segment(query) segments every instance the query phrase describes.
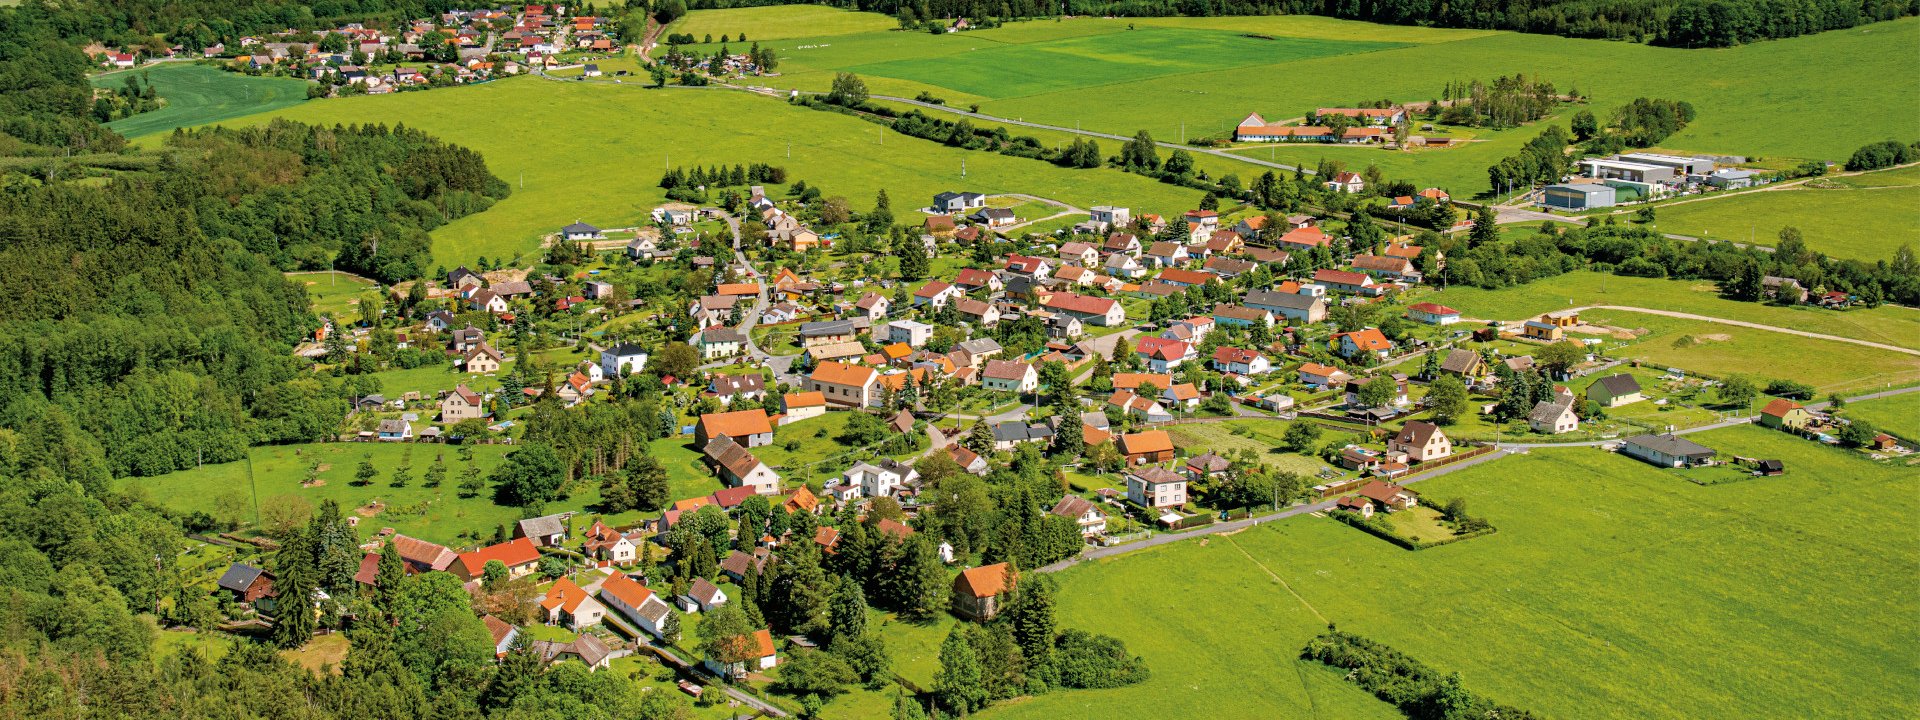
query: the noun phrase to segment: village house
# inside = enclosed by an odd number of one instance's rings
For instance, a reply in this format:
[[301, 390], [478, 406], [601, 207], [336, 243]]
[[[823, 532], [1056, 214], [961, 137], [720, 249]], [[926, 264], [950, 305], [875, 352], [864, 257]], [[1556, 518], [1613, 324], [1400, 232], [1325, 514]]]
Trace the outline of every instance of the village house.
[[1314, 282], [1326, 287], [1331, 291], [1376, 298], [1385, 293], [1388, 286], [1377, 284], [1371, 276], [1365, 273], [1327, 269], [1316, 270], [1313, 276]]
[[1124, 308], [1119, 302], [1109, 298], [1100, 298], [1065, 292], [1053, 294], [1043, 305], [1046, 309], [1067, 314], [1077, 318], [1088, 324], [1101, 327], [1111, 327], [1124, 324], [1128, 319]]
[[1534, 431], [1549, 434], [1561, 434], [1578, 430], [1579, 420], [1572, 408], [1572, 397], [1563, 396], [1553, 400], [1537, 402], [1528, 415], [1528, 425]]
[[875, 386], [878, 381], [878, 374], [871, 368], [832, 361], [819, 363], [808, 376], [805, 385], [806, 391], [821, 393], [829, 405], [844, 408], [861, 408], [877, 405], [880, 398]]
[[1450, 307], [1429, 302], [1414, 303], [1408, 307], [1407, 317], [1415, 321], [1433, 325], [1446, 325], [1460, 322], [1461, 312]]
[[956, 297], [960, 296], [961, 291], [953, 285], [944, 281], [932, 280], [914, 292], [913, 306], [928, 306], [936, 309], [943, 308]]
[[512, 535], [514, 539], [527, 538], [537, 547], [561, 547], [568, 538], [569, 532], [567, 524], [569, 514], [554, 514], [539, 517], [523, 519], [515, 523]]
[[1551, 343], [1565, 339], [1564, 330], [1559, 326], [1539, 320], [1529, 320], [1522, 324], [1522, 336], [1528, 339]]
[[1418, 494], [1412, 490], [1397, 484], [1378, 480], [1369, 482], [1361, 488], [1358, 494], [1384, 510], [1388, 511], [1412, 509], [1418, 505]]
[[484, 407], [484, 399], [480, 394], [472, 391], [466, 385], [460, 384], [440, 400], [439, 406], [442, 422], [450, 425], [465, 420], [486, 418], [488, 414]]
[[888, 324], [888, 340], [897, 344], [904, 344], [913, 348], [923, 347], [931, 339], [934, 327], [928, 324], [911, 320], [895, 320]]
[[1354, 358], [1370, 353], [1381, 359], [1387, 358], [1395, 346], [1378, 328], [1366, 328], [1358, 331], [1337, 333], [1332, 336], [1335, 352], [1345, 358]]
[[765, 377], [759, 373], [737, 374], [717, 373], [710, 376], [709, 391], [724, 405], [730, 406], [735, 400], [748, 401], [757, 401], [765, 396]]
[[1134, 351], [1145, 361], [1150, 372], [1163, 374], [1168, 373], [1193, 357], [1194, 353], [1191, 345], [1186, 342], [1155, 337], [1139, 337]]
[[1621, 452], [1654, 465], [1667, 468], [1690, 467], [1710, 464], [1717, 451], [1671, 434], [1658, 435], [1646, 434], [1628, 438], [1621, 444]]
[[1005, 562], [963, 570], [955, 579], [952, 588], [952, 610], [961, 617], [978, 622], [984, 622], [993, 618], [997, 613], [1001, 596], [1014, 588], [1017, 577], [1012, 568]]
[[381, 419], [377, 426], [377, 440], [385, 442], [403, 442], [412, 440], [414, 436], [411, 423], [403, 417], [396, 419]]
[[570, 578], [562, 575], [549, 589], [540, 602], [546, 623], [563, 626], [576, 632], [598, 624], [604, 619], [606, 611], [604, 606]]
[[1799, 403], [1782, 398], [1774, 398], [1760, 412], [1759, 423], [1766, 427], [1798, 431], [1805, 431], [1815, 420], [1814, 414]]
[[606, 607], [617, 613], [625, 620], [638, 626], [642, 630], [656, 637], [660, 637], [664, 631], [666, 619], [672, 611], [671, 607], [650, 589], [633, 580], [625, 574], [616, 572], [601, 583], [600, 596]]
[[1187, 503], [1187, 478], [1166, 468], [1155, 465], [1128, 472], [1126, 476], [1127, 500], [1144, 508], [1153, 509], [1179, 507]]
[[1275, 317], [1271, 312], [1264, 309], [1240, 306], [1222, 303], [1214, 305], [1212, 319], [1221, 326], [1255, 327], [1272, 328], [1275, 324]]
[[1297, 371], [1301, 382], [1311, 387], [1323, 389], [1337, 387], [1343, 387], [1354, 378], [1348, 373], [1334, 366], [1308, 362], [1302, 365]]
[[1262, 291], [1252, 291], [1247, 293], [1243, 299], [1242, 304], [1248, 307], [1269, 312], [1276, 316], [1306, 324], [1318, 323], [1326, 318], [1327, 306], [1323, 298], [1309, 294]]
[[779, 492], [780, 477], [771, 468], [731, 437], [719, 436], [707, 442], [703, 447], [703, 454], [715, 468], [722, 481], [732, 488], [749, 488], [757, 495], [773, 495]]
[[1038, 389], [1038, 374], [1032, 364], [1023, 362], [996, 360], [989, 360], [981, 373], [981, 385], [987, 389], [1005, 392], [1022, 393], [1032, 393]]
[[533, 573], [537, 568], [541, 555], [532, 540], [524, 537], [489, 546], [473, 552], [459, 554], [457, 562], [447, 568], [464, 582], [472, 582], [483, 578], [487, 563], [497, 561], [506, 566], [509, 579], [517, 579]]
[[695, 427], [695, 444], [702, 448], [714, 439], [723, 437], [730, 438], [745, 448], [759, 447], [771, 444], [773, 437], [773, 430], [764, 408], [752, 408], [741, 410], [700, 415]]
[[1095, 504], [1081, 497], [1073, 495], [1066, 495], [1061, 498], [1049, 512], [1053, 515], [1075, 521], [1080, 528], [1083, 535], [1098, 535], [1104, 533], [1106, 526], [1106, 517]]
[[1455, 348], [1449, 351], [1439, 365], [1442, 372], [1458, 376], [1462, 378], [1469, 384], [1486, 373], [1486, 366], [1480, 354], [1472, 350]]
[[733, 328], [721, 326], [710, 327], [700, 333], [699, 344], [703, 359], [710, 360], [731, 357], [743, 353], [747, 340], [746, 336]]
[[1403, 452], [1414, 462], [1429, 462], [1449, 456], [1452, 452], [1452, 445], [1443, 431], [1433, 423], [1415, 420], [1407, 422], [1400, 432], [1390, 439], [1387, 446], [1390, 451]]
[[1331, 179], [1323, 183], [1325, 188], [1331, 191], [1352, 194], [1357, 194], [1363, 192], [1365, 188], [1365, 179], [1357, 173], [1348, 171], [1338, 173]]
[[637, 559], [638, 547], [634, 540], [606, 525], [597, 519], [584, 535], [583, 542], [583, 551], [590, 558], [623, 566], [630, 564]]
[[1221, 346], [1216, 349], [1212, 359], [1212, 367], [1220, 372], [1248, 376], [1265, 374], [1272, 369], [1270, 361], [1262, 354], [1256, 351], [1228, 346]]
[[1130, 465], [1141, 465], [1163, 463], [1173, 459], [1174, 451], [1172, 440], [1165, 430], [1148, 430], [1142, 432], [1118, 435], [1117, 447]]
[[687, 592], [677, 598], [683, 611], [690, 613], [708, 611], [725, 604], [729, 599], [724, 591], [705, 578], [695, 578], [689, 586]]
[[854, 306], [859, 312], [858, 314], [865, 317], [871, 322], [879, 322], [885, 319], [891, 309], [891, 302], [887, 297], [868, 291], [861, 296]]
[[1056, 433], [1049, 425], [1042, 423], [1029, 423], [1017, 420], [1010, 420], [995, 424], [992, 428], [994, 439], [994, 450], [999, 451], [1010, 451], [1020, 444], [1031, 443], [1050, 443]]
[[816, 391], [789, 393], [782, 397], [782, 412], [779, 422], [782, 426], [825, 415], [826, 410], [826, 401], [823, 393]]
[[217, 582], [217, 586], [231, 594], [237, 602], [252, 603], [264, 598], [274, 597], [273, 575], [268, 571], [243, 563], [232, 563]]
[[1643, 400], [1642, 388], [1632, 375], [1622, 373], [1598, 378], [1586, 390], [1587, 398], [1605, 408], [1619, 407]]
[[467, 352], [460, 362], [464, 371], [473, 374], [492, 374], [499, 370], [505, 357], [486, 342], [481, 342]]

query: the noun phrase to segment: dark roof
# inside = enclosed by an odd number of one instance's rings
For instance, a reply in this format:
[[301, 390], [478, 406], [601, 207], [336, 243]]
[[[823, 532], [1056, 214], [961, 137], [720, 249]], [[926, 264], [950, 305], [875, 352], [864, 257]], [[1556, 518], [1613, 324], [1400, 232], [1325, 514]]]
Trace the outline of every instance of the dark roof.
[[517, 525], [523, 536], [531, 538], [548, 536], [566, 533], [566, 527], [563, 516], [557, 514], [519, 520]]
[[1293, 309], [1308, 309], [1321, 299], [1313, 296], [1294, 293], [1284, 293], [1260, 291], [1247, 293], [1244, 299], [1245, 304]]
[[265, 571], [242, 563], [233, 563], [218, 581], [219, 587], [238, 593], [244, 593]]
[[598, 233], [599, 229], [597, 227], [580, 222], [567, 225], [561, 229], [565, 233]]
[[1673, 435], [1655, 435], [1650, 434], [1632, 437], [1625, 440], [1625, 444], [1641, 447], [1673, 457], [1685, 457], [1706, 456], [1710, 457], [1717, 452], [1713, 449]]
[[1626, 374], [1617, 374], [1600, 378], [1595, 382], [1595, 386], [1602, 387], [1611, 396], [1619, 396], [1641, 392], [1641, 388], [1633, 376]]
[[993, 426], [993, 431], [996, 441], [1007, 442], [1019, 442], [1051, 438], [1054, 434], [1053, 430], [1044, 424], [1029, 424], [1018, 421], [1006, 421]]

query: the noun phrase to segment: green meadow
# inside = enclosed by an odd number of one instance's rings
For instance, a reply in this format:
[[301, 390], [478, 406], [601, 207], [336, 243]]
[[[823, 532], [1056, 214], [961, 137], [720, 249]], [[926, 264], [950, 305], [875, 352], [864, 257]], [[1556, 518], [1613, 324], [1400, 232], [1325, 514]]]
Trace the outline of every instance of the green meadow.
[[916, 203], [941, 191], [960, 188], [989, 193], [1023, 192], [1054, 198], [1082, 207], [1100, 204], [1128, 204], [1138, 212], [1177, 213], [1193, 208], [1201, 193], [1113, 170], [1066, 170], [1038, 161], [956, 149], [891, 133], [880, 126], [842, 115], [792, 107], [764, 97], [722, 90], [646, 89], [634, 84], [559, 82], [523, 77], [458, 88], [335, 99], [250, 117], [234, 124], [262, 124], [276, 117], [321, 124], [364, 122], [401, 123], [483, 152], [493, 172], [513, 186], [514, 194], [485, 212], [459, 219], [434, 231], [435, 262], [449, 267], [481, 257], [512, 258], [536, 249], [541, 236], [578, 219], [604, 227], [635, 225], [665, 198], [656, 181], [669, 162], [677, 166], [762, 162], [787, 167], [790, 178], [822, 187], [828, 195], [846, 196], [859, 211], [870, 208], [877, 190], [886, 189], [897, 203]]
[[1920, 442], [1920, 393], [1908, 393], [1900, 395], [1848, 404], [1842, 412], [1847, 417], [1866, 420], [1878, 428], [1914, 442]]
[[165, 107], [108, 123], [109, 128], [129, 138], [171, 131], [176, 128], [197, 126], [300, 104], [306, 100], [307, 82], [293, 78], [249, 76], [225, 71], [211, 66], [187, 63], [167, 63], [128, 70], [96, 75], [90, 80], [95, 87], [121, 88], [129, 74], [143, 75], [151, 81], [160, 97], [167, 101]]
[[1418, 299], [1436, 302], [1462, 310], [1468, 318], [1517, 320], [1556, 310], [1595, 305], [1615, 305], [1691, 313], [1711, 317], [1786, 327], [1809, 332], [1848, 337], [1920, 350], [1920, 310], [1892, 305], [1836, 311], [1812, 307], [1787, 307], [1722, 299], [1714, 282], [1638, 278], [1583, 271], [1492, 291], [1459, 285]]
[[895, 19], [882, 14], [855, 12], [822, 6], [805, 4], [732, 9], [704, 10], [687, 14], [669, 25], [664, 32], [692, 34], [698, 39], [706, 36], [740, 38], [743, 32], [750, 41], [765, 41], [791, 38], [803, 33], [809, 36], [824, 36], [888, 31], [896, 27]]
[[286, 273], [287, 279], [305, 288], [313, 311], [318, 314], [333, 316], [345, 320], [359, 318], [358, 303], [367, 290], [377, 288], [377, 282], [346, 272], [330, 271]]
[[[1144, 128], [1161, 139], [1226, 133], [1250, 111], [1275, 119], [1297, 117], [1316, 107], [1370, 100], [1420, 101], [1437, 98], [1444, 83], [1525, 72], [1591, 96], [1596, 115], [1641, 96], [1688, 100], [1700, 110], [1694, 123], [1662, 144], [1680, 150], [1744, 155], [1775, 165], [1780, 157], [1842, 159], [1867, 141], [1912, 135], [1920, 106], [1920, 64], [1908, 50], [1920, 41], [1920, 19], [1910, 18], [1839, 31], [1718, 50], [1684, 50], [1627, 43], [1514, 33], [1384, 26], [1304, 16], [1248, 18], [1079, 19], [1012, 23], [1000, 28], [935, 36], [922, 33], [809, 34], [766, 43], [782, 56], [781, 76], [763, 81], [772, 87], [825, 90], [836, 72], [860, 72], [875, 93], [911, 97], [925, 90], [957, 107], [978, 101], [986, 114], [1125, 134]], [[1368, 159], [1394, 174], [1450, 186], [1463, 197], [1486, 191], [1484, 168], [1540, 131], [1534, 126], [1501, 133], [1512, 137], [1396, 159]], [[1881, 108], [1884, 112], [1801, 112], [1806, 107]]]
[[1607, 340], [1609, 355], [1716, 377], [1741, 374], [1770, 379], [1787, 379], [1807, 383], [1821, 392], [1861, 392], [1920, 383], [1920, 357], [1856, 345], [1809, 338], [1777, 332], [1625, 311], [1595, 310], [1582, 313], [1582, 321], [1633, 330], [1639, 337], [1630, 341]]
[[1920, 248], [1920, 179], [1901, 171], [1887, 171], [1833, 180], [1831, 188], [1796, 187], [1658, 207], [1654, 227], [1664, 232], [1772, 246], [1777, 244], [1779, 231], [1786, 227], [1797, 227], [1810, 248], [1832, 256], [1872, 262], [1892, 259], [1900, 247]]
[[1496, 534], [1419, 552], [1406, 551], [1327, 518], [1306, 516], [1085, 564], [1058, 574], [1060, 625], [1116, 634], [1147, 659], [1154, 675], [1146, 684], [1111, 690], [1054, 693], [989, 710], [989, 718], [1124, 717], [1159, 718], [1400, 717], [1318, 664], [1296, 662], [1300, 647], [1329, 624], [1388, 644], [1443, 672], [1460, 672], [1467, 687], [1547, 717], [1769, 718], [1790, 707], [1794, 716], [1909, 717], [1920, 711], [1920, 677], [1909, 649], [1920, 636], [1920, 602], [1910, 590], [1920, 548], [1909, 531], [1920, 513], [1903, 503], [1860, 503], [1858, 497], [1910, 497], [1920, 475], [1756, 426], [1693, 435], [1724, 453], [1784, 459], [1788, 474], [1706, 487], [1638, 462], [1589, 447], [1531, 451], [1415, 485], [1429, 502], [1458, 497], [1500, 529]]

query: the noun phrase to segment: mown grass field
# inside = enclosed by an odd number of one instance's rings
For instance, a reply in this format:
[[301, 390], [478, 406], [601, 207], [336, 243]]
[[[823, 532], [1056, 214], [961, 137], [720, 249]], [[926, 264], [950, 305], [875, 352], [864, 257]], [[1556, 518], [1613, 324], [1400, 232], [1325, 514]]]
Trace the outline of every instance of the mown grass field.
[[670, 24], [664, 32], [693, 34], [697, 40], [711, 34], [716, 39], [724, 35], [738, 40], [744, 32], [749, 41], [766, 41], [796, 37], [803, 33], [809, 36], [825, 36], [862, 33], [885, 32], [898, 26], [894, 19], [883, 14], [855, 12], [815, 5], [777, 5], [752, 8], [705, 10], [689, 13]]
[[1878, 428], [1909, 440], [1920, 441], [1920, 393], [1910, 393], [1848, 404], [1842, 412], [1844, 416], [1866, 420]]
[[1909, 530], [1920, 511], [1855, 501], [1870, 495], [1908, 496], [1917, 490], [1915, 474], [1776, 432], [1744, 426], [1692, 436], [1724, 452], [1786, 460], [1787, 475], [1704, 487], [1636, 461], [1589, 448], [1535, 450], [1415, 485], [1431, 501], [1459, 496], [1500, 529], [1493, 535], [1419, 552], [1406, 551], [1328, 519], [1307, 516], [1087, 564], [1060, 573], [1060, 623], [1119, 635], [1153, 667], [1150, 682], [1129, 688], [1047, 695], [987, 712], [987, 718], [1125, 717], [1398, 717], [1318, 665], [1295, 663], [1300, 648], [1329, 622], [1400, 649], [1443, 672], [1459, 671], [1468, 687], [1549, 717], [1761, 718], [1791, 707], [1796, 716], [1907, 717], [1920, 711], [1920, 679], [1909, 649], [1920, 636], [1920, 603], [1909, 589], [1920, 546]]
[[1462, 310], [1469, 318], [1517, 320], [1556, 310], [1593, 305], [1615, 305], [1684, 312], [1719, 318], [1774, 325], [1824, 334], [1850, 337], [1920, 350], [1920, 310], [1890, 305], [1870, 309], [1863, 307], [1839, 311], [1808, 307], [1786, 307], [1730, 300], [1720, 297], [1713, 282], [1636, 278], [1581, 271], [1522, 285], [1494, 290], [1456, 286], [1423, 298]]
[[[1907, 173], [1880, 177], [1885, 172], [1835, 180], [1851, 187], [1817, 189], [1804, 186], [1782, 190], [1748, 193], [1731, 197], [1659, 207], [1654, 227], [1664, 232], [1772, 246], [1777, 245], [1780, 229], [1791, 226], [1799, 229], [1809, 247], [1832, 256], [1872, 262], [1892, 259], [1901, 246], [1920, 247], [1920, 180]], [[1862, 185], [1851, 186], [1854, 179], [1861, 179]]]
[[93, 76], [91, 82], [96, 87], [121, 88], [129, 74], [141, 74], [150, 80], [167, 105], [160, 109], [108, 123], [109, 128], [129, 138], [171, 131], [176, 128], [202, 125], [300, 104], [306, 100], [307, 82], [293, 78], [253, 77], [203, 65], [184, 63], [168, 63]]
[[346, 320], [357, 320], [360, 316], [358, 304], [365, 291], [378, 286], [374, 281], [347, 272], [331, 271], [295, 272], [285, 273], [288, 279], [305, 287], [313, 311], [318, 314], [329, 315]]
[[[1690, 151], [1740, 154], [1771, 163], [1782, 157], [1841, 159], [1867, 141], [1913, 135], [1913, 117], [1920, 113], [1920, 64], [1906, 49], [1920, 41], [1920, 19], [1911, 18], [1835, 32], [1720, 50], [1688, 50], [1514, 33], [1381, 26], [1304, 16], [1248, 18], [1081, 19], [1014, 23], [996, 29], [935, 36], [919, 33], [816, 34], [769, 43], [782, 56], [782, 76], [765, 81], [773, 87], [825, 90], [838, 70], [861, 72], [875, 93], [911, 97], [924, 89], [958, 107], [977, 101], [987, 114], [1125, 134], [1144, 128], [1163, 140], [1227, 132], [1250, 111], [1272, 119], [1296, 117], [1316, 107], [1379, 99], [1418, 101], [1436, 98], [1445, 82], [1526, 73], [1593, 97], [1592, 110], [1601, 116], [1639, 96], [1686, 99], [1700, 110], [1697, 121], [1662, 145]], [[1511, 147], [1465, 147], [1379, 160], [1383, 168], [1470, 196], [1486, 190], [1484, 167], [1541, 131], [1538, 125], [1509, 132]], [[1136, 65], [1164, 36], [1181, 38], [1205, 57], [1219, 48], [1253, 48], [1210, 64], [1191, 63], [1186, 55], [1147, 70]], [[1301, 38], [1318, 43], [1363, 42], [1336, 54], [1299, 53]], [[1875, 113], [1802, 113], [1789, 107], [1888, 107]], [[1021, 72], [972, 58], [1017, 58]], [[1091, 66], [1078, 48], [1101, 48], [1103, 55]], [[1846, 64], [1822, 62], [1846, 56]]]
[[1807, 383], [1824, 392], [1860, 392], [1908, 385], [1920, 380], [1920, 357], [1872, 348], [1769, 331], [1624, 311], [1598, 310], [1584, 312], [1582, 321], [1646, 332], [1630, 342], [1608, 340], [1609, 354], [1663, 367], [1674, 367], [1715, 377], [1739, 373], [1769, 379], [1787, 379]]
[[[634, 84], [556, 82], [526, 76], [461, 88], [329, 100], [247, 118], [234, 124], [262, 124], [277, 116], [310, 123], [397, 122], [482, 151], [494, 173], [513, 185], [515, 194], [488, 210], [435, 229], [435, 262], [450, 267], [482, 256], [509, 259], [536, 249], [540, 236], [577, 219], [612, 228], [636, 224], [665, 197], [655, 183], [669, 161], [678, 166], [764, 162], [787, 167], [790, 178], [823, 187], [828, 195], [844, 195], [858, 211], [870, 208], [876, 191], [883, 188], [899, 203], [956, 188], [991, 193], [1028, 192], [1083, 206], [1124, 203], [1139, 212], [1178, 213], [1192, 208], [1201, 194], [1117, 171], [1061, 169], [1039, 161], [960, 150], [898, 135], [879, 141], [884, 128], [842, 115], [792, 107], [768, 98], [720, 90], [648, 90]], [[514, 122], [480, 121], [512, 112]]]
[[1312, 169], [1323, 159], [1341, 164], [1348, 170], [1361, 172], [1370, 165], [1378, 166], [1386, 177], [1411, 179], [1423, 187], [1439, 187], [1465, 201], [1488, 187], [1487, 168], [1507, 156], [1512, 155], [1551, 124], [1566, 125], [1569, 111], [1547, 121], [1513, 129], [1482, 132], [1472, 139], [1449, 147], [1407, 150], [1396, 150], [1375, 146], [1333, 145], [1318, 143], [1273, 143], [1235, 149], [1234, 154], [1256, 159], [1285, 163]]

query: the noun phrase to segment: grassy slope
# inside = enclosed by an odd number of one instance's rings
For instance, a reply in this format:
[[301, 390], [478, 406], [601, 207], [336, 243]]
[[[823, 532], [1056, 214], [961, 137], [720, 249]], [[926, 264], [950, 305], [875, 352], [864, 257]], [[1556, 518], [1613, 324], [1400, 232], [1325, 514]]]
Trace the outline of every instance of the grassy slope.
[[[493, 171], [516, 187], [514, 195], [488, 211], [456, 221], [435, 231], [435, 263], [451, 266], [480, 256], [509, 257], [535, 249], [539, 236], [576, 219], [613, 227], [635, 223], [665, 197], [654, 184], [670, 155], [674, 165], [764, 162], [788, 167], [790, 175], [849, 198], [857, 209], [869, 208], [875, 192], [883, 187], [895, 198], [923, 198], [946, 189], [1043, 194], [1082, 206], [1127, 202], [1140, 211], [1168, 213], [1189, 210], [1200, 194], [1115, 171], [1073, 171], [1031, 160], [957, 150], [896, 135], [879, 144], [880, 127], [840, 115], [790, 107], [766, 98], [726, 91], [646, 90], [636, 86], [553, 82], [527, 77], [462, 88], [332, 100], [245, 119], [242, 123], [263, 123], [275, 116], [310, 122], [403, 122], [447, 140], [483, 150]], [[959, 177], [964, 156], [967, 176]]]
[[1900, 395], [1848, 404], [1842, 412], [1847, 417], [1866, 420], [1876, 427], [1907, 439], [1920, 441], [1920, 392]]
[[1907, 169], [1839, 179], [1852, 187], [1829, 189], [1791, 188], [1658, 208], [1656, 227], [1666, 232], [1767, 245], [1776, 245], [1778, 232], [1788, 225], [1800, 229], [1809, 247], [1833, 256], [1867, 261], [1890, 260], [1901, 246], [1920, 246], [1920, 179]]
[[1920, 552], [1907, 528], [1920, 519], [1911, 507], [1857, 503], [1859, 496], [1912, 494], [1916, 475], [1777, 433], [1744, 426], [1694, 437], [1723, 451], [1786, 459], [1789, 475], [1703, 488], [1640, 463], [1591, 449], [1536, 451], [1421, 484], [1427, 498], [1461, 497], [1501, 529], [1496, 535], [1418, 553], [1405, 551], [1329, 520], [1307, 517], [1086, 565], [1061, 574], [1061, 623], [1119, 635], [1152, 663], [1154, 678], [1145, 685], [1117, 690], [1052, 695], [989, 712], [989, 717], [1349, 717], [1368, 709], [1337, 683], [1315, 683], [1317, 669], [1292, 668], [1295, 652], [1328, 622], [1388, 643], [1504, 701], [1555, 717], [1755, 717], [1792, 706], [1798, 715], [1912, 716], [1920, 686], [1907, 649], [1920, 632], [1910, 578]]
[[1920, 350], [1920, 310], [1889, 305], [1840, 311], [1804, 307], [1782, 307], [1722, 299], [1713, 282], [1631, 278], [1591, 272], [1576, 272], [1524, 285], [1493, 290], [1456, 286], [1423, 298], [1459, 309], [1472, 318], [1514, 320], [1575, 306], [1613, 304], [1692, 313], [1727, 319], [1776, 325], [1812, 332], [1851, 337]]
[[196, 64], [170, 63], [145, 68], [93, 76], [92, 82], [96, 87], [121, 88], [128, 73], [144, 74], [167, 102], [167, 107], [108, 123], [108, 127], [129, 138], [211, 123], [300, 104], [306, 100], [307, 82], [290, 78], [254, 77]]
[[305, 286], [313, 310], [317, 313], [355, 319], [359, 318], [358, 302], [364, 291], [377, 285], [373, 281], [348, 272], [309, 272], [287, 273], [289, 279]]

